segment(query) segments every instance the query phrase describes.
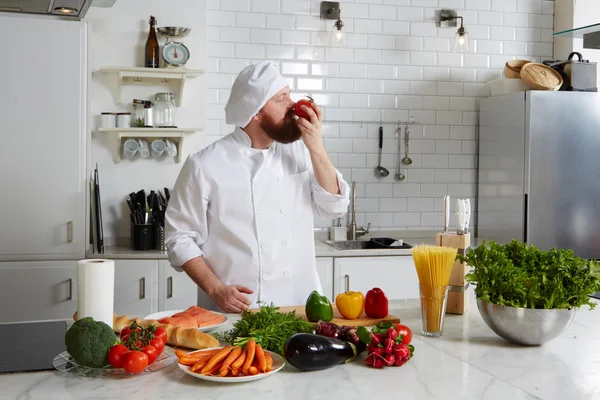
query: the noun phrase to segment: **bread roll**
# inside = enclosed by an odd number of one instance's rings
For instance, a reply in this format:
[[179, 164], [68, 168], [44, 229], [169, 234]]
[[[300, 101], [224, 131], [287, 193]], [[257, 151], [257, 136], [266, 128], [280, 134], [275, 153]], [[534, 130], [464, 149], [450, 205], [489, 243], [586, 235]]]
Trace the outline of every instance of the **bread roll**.
[[[175, 327], [171, 325], [160, 324], [155, 320], [143, 320], [139, 318], [132, 319], [125, 315], [121, 316], [113, 313], [113, 329], [116, 333], [120, 333], [123, 328], [130, 325], [134, 320], [141, 326], [155, 325], [163, 327], [167, 333], [167, 344], [174, 346], [184, 347], [192, 349], [202, 349], [214, 347], [220, 347], [219, 341], [213, 336], [200, 331], [194, 328], [189, 328]], [[72, 318], [77, 321], [77, 313], [75, 313]]]

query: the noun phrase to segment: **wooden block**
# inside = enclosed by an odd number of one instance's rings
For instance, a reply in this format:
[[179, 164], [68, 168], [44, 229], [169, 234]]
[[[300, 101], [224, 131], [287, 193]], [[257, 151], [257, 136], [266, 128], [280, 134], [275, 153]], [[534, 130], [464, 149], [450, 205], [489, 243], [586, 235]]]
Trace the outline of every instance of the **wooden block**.
[[[464, 255], [470, 246], [470, 241], [471, 237], [470, 233], [461, 235], [449, 232], [444, 232], [436, 234], [436, 244], [440, 246], [458, 248], [458, 254]], [[468, 308], [469, 299], [468, 290], [460, 292], [454, 291], [449, 291], [446, 308], [446, 313], [463, 315]], [[466, 285], [465, 276], [469, 271], [469, 267], [461, 261], [456, 260], [453, 267], [449, 281], [450, 289], [460, 290]]]
[[453, 247], [462, 250], [467, 250], [470, 246], [470, 240], [471, 236], [469, 232], [463, 235], [459, 235], [455, 233], [446, 232], [436, 233], [436, 244], [439, 246], [449, 247]]
[[448, 295], [446, 307], [446, 313], [453, 314], [463, 315], [468, 309], [469, 304], [469, 300], [468, 289], [464, 292], [449, 292]]

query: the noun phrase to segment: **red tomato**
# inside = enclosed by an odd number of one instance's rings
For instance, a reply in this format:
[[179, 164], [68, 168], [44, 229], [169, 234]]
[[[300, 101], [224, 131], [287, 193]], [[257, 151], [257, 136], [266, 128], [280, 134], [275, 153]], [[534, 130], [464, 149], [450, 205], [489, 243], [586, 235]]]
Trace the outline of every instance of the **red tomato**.
[[156, 338], [160, 338], [164, 344], [166, 344], [168, 338], [166, 330], [162, 327], [158, 326], [160, 327], [157, 327], [155, 332], [154, 333], [154, 337]]
[[152, 346], [156, 348], [157, 352], [157, 354], [161, 354], [164, 348], [164, 344], [165, 345], [161, 338], [155, 337], [150, 342], [150, 346]]
[[133, 374], [138, 373], [144, 370], [148, 365], [149, 358], [144, 352], [135, 350], [126, 353], [123, 357], [123, 363], [122, 367], [128, 372]]
[[127, 347], [121, 344], [116, 344], [110, 348], [107, 355], [109, 363], [115, 368], [121, 368], [123, 363], [123, 355], [129, 351]]
[[[127, 326], [123, 328], [120, 333], [120, 338], [123, 343], [126, 339], [131, 333], [131, 328], [128, 326]], [[140, 332], [141, 330], [141, 328], [136, 328], [136, 331]]]
[[397, 333], [398, 331], [398, 336], [402, 336], [402, 343], [406, 345], [410, 344], [412, 339], [412, 331], [406, 326], [401, 324], [397, 324], [396, 327]]
[[304, 118], [310, 121], [310, 117], [308, 113], [303, 110], [302, 107], [303, 106], [311, 107], [315, 112], [316, 114], [316, 105], [313, 100], [313, 99], [309, 97], [309, 100], [305, 99], [302, 99], [295, 103], [294, 108], [295, 114], [300, 118]]
[[149, 346], [145, 346], [142, 350], [142, 351], [148, 358], [148, 364], [152, 364], [155, 361], [159, 354], [158, 350], [154, 347], [154, 346], [150, 345]]

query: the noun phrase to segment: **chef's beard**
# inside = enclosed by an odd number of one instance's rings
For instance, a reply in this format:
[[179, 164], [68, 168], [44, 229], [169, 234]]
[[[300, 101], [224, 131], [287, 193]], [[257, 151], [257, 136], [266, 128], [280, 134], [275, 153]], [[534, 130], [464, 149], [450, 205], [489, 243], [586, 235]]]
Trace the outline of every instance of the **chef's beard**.
[[260, 126], [270, 138], [277, 142], [285, 144], [293, 143], [302, 137], [302, 133], [298, 125], [293, 108], [290, 108], [286, 113], [284, 118], [280, 123], [276, 123], [274, 119], [268, 115], [264, 115], [260, 124]]

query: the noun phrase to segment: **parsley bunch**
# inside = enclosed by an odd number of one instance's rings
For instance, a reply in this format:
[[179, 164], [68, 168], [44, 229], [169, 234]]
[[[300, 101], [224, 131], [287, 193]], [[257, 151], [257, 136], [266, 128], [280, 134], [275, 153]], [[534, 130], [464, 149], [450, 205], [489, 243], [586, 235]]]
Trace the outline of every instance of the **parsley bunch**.
[[313, 333], [314, 325], [301, 318], [296, 317], [294, 311], [286, 313], [279, 312], [279, 307], [275, 307], [273, 303], [269, 305], [262, 305], [265, 303], [259, 303], [260, 308], [258, 312], [254, 312], [246, 310], [242, 314], [242, 318], [234, 323], [231, 330], [221, 333], [213, 334], [217, 339], [235, 345], [245, 345], [249, 339], [253, 339], [265, 349], [275, 352], [281, 355], [284, 353], [284, 346], [288, 338], [297, 333]]
[[585, 260], [575, 256], [573, 250], [558, 250], [542, 251], [533, 246], [514, 240], [505, 245], [484, 241], [479, 247], [469, 249], [465, 256], [460, 255], [456, 256], [472, 268], [472, 272], [466, 275], [466, 280], [476, 284], [475, 294], [477, 298], [493, 304], [524, 308], [551, 309], [559, 309], [578, 308], [586, 304], [592, 309], [597, 305], [589, 300], [588, 295], [600, 290], [600, 267], [597, 261]]

